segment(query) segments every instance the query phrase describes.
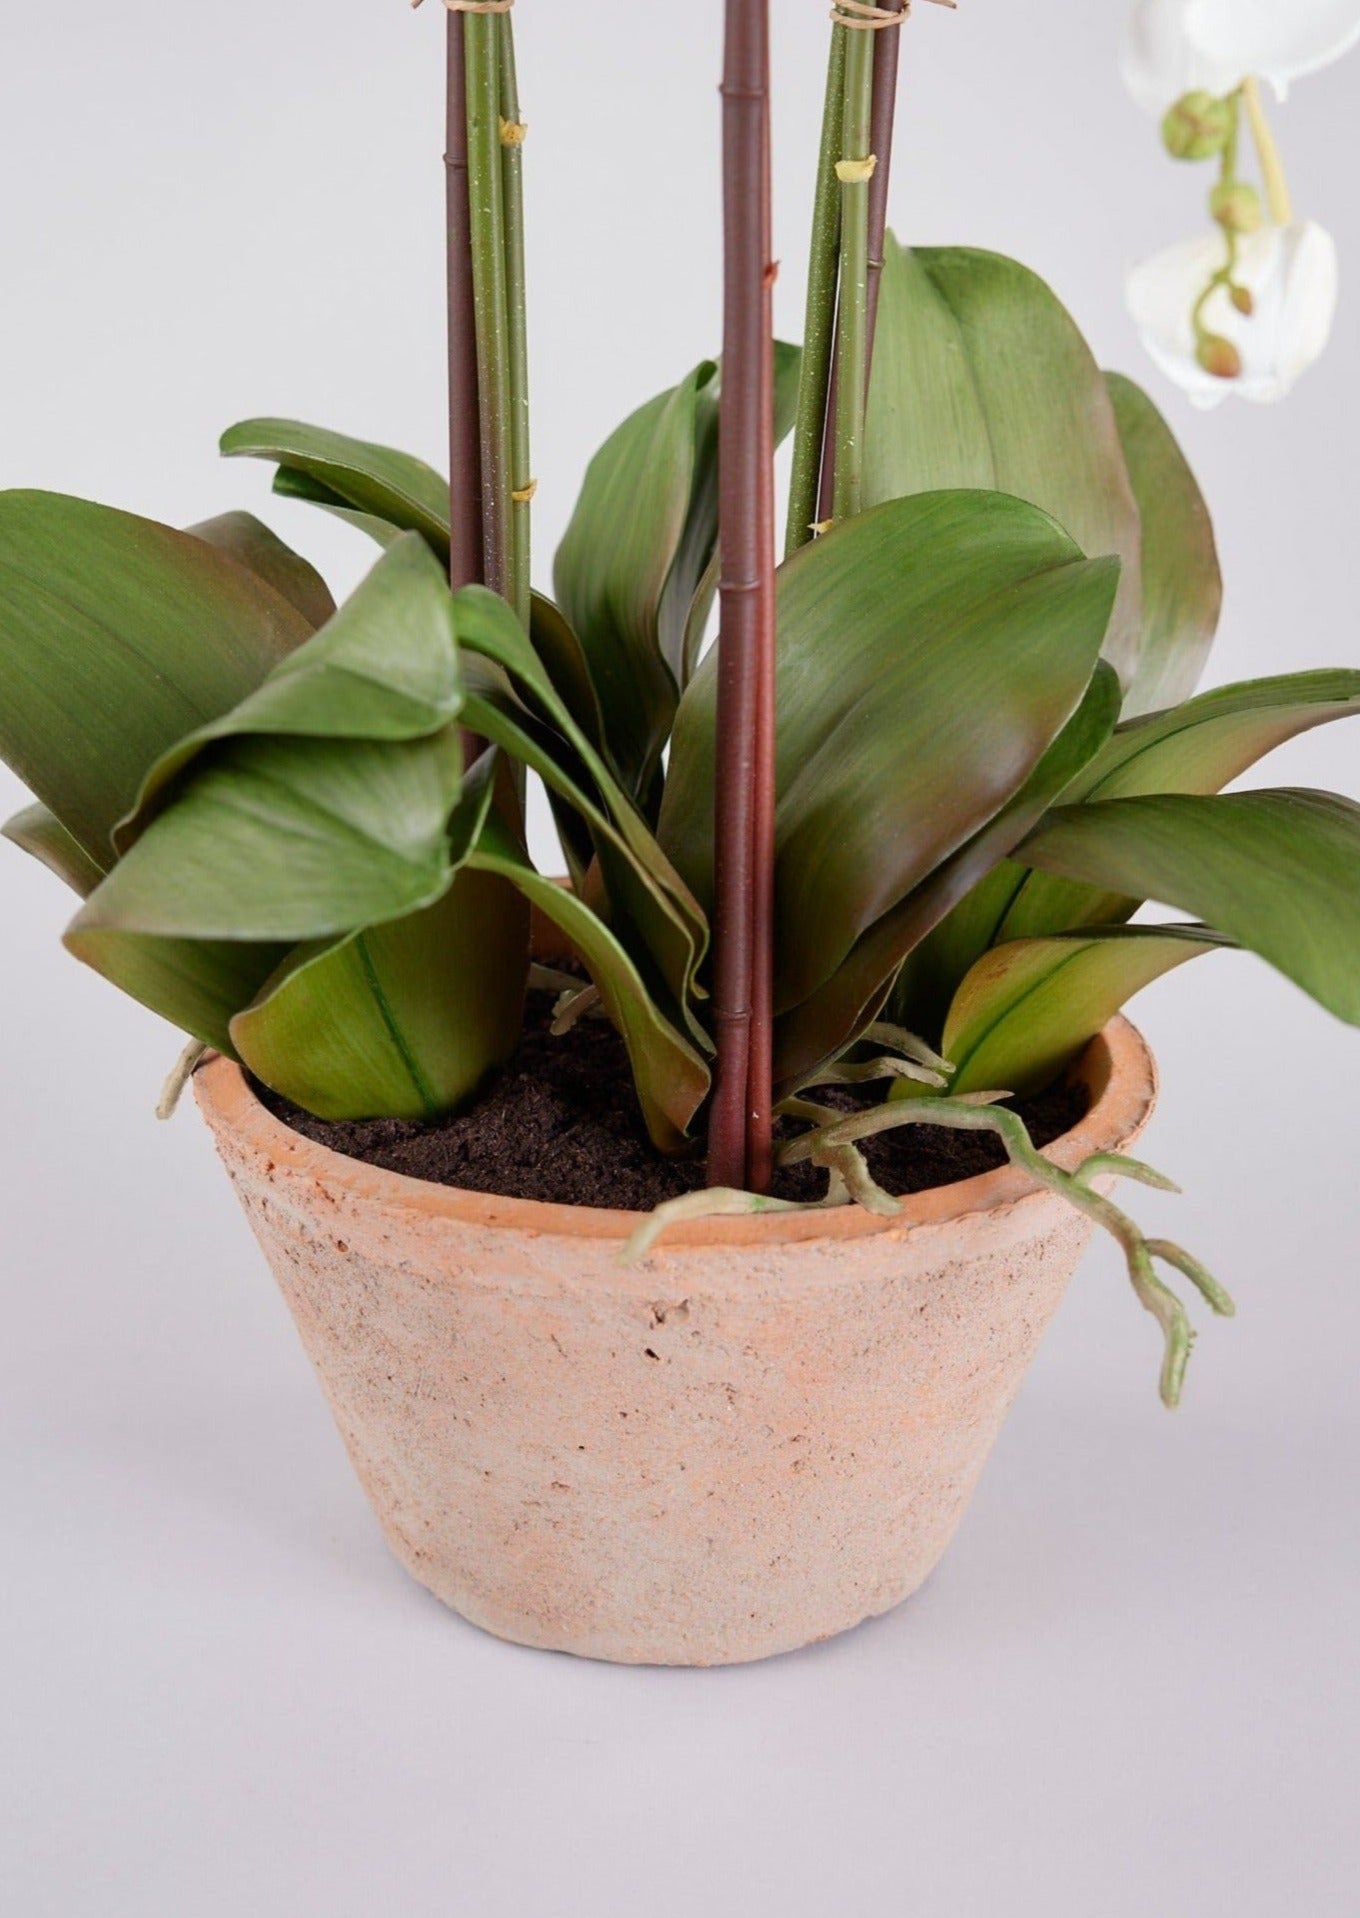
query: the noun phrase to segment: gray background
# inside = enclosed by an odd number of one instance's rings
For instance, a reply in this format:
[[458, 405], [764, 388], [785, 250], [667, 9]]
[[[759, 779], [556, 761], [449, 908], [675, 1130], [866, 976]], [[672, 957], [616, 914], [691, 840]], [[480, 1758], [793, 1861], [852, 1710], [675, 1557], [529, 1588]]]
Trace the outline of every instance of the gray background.
[[[62, 889], [15, 853], [0, 861], [3, 1518], [0, 1903], [24, 1918], [369, 1918], [380, 1912], [497, 1918], [900, 1913], [1352, 1918], [1360, 1904], [1356, 1803], [1356, 1181], [1360, 1041], [1248, 957], [1201, 961], [1141, 1002], [1167, 1084], [1148, 1154], [1187, 1186], [1181, 1201], [1138, 1195], [1140, 1214], [1196, 1247], [1238, 1290], [1240, 1321], [1205, 1332], [1179, 1419], [1156, 1406], [1157, 1339], [1105, 1247], [1093, 1253], [1042, 1355], [952, 1556], [915, 1603], [841, 1641], [755, 1669], [696, 1674], [615, 1670], [499, 1646], [443, 1612], [387, 1560], [274, 1291], [193, 1115], [158, 1129], [150, 1108], [179, 1040], [61, 954]], [[412, 18], [398, 0], [237, 0], [221, 9], [146, 0], [75, 9], [5, 4], [0, 39], [0, 482], [70, 489], [182, 523], [240, 503], [258, 507], [347, 587], [370, 556], [356, 536], [268, 499], [265, 471], [215, 461], [219, 428], [255, 411], [302, 415], [441, 457], [440, 50], [436, 4]], [[1117, 4], [965, 0], [956, 17], [923, 6], [907, 32], [895, 225], [910, 238], [1001, 246], [1048, 275], [1106, 358], [1149, 380], [1185, 437], [1217, 513], [1231, 595], [1213, 677], [1355, 662], [1360, 365], [1348, 303], [1331, 353], [1284, 408], [1195, 415], [1144, 366], [1120, 303], [1124, 263], [1196, 228], [1203, 175], [1172, 168], [1116, 81]], [[715, 142], [719, 4], [523, 3], [519, 11], [530, 164], [541, 553], [561, 532], [588, 452], [622, 413], [714, 349], [718, 322]], [[797, 337], [807, 192], [819, 109], [825, 8], [778, 0], [780, 324]], [[1346, 267], [1359, 253], [1357, 59], [1302, 87], [1281, 121], [1300, 202], [1336, 231]], [[1266, 779], [1355, 787], [1356, 740], [1340, 728], [1281, 753]]]

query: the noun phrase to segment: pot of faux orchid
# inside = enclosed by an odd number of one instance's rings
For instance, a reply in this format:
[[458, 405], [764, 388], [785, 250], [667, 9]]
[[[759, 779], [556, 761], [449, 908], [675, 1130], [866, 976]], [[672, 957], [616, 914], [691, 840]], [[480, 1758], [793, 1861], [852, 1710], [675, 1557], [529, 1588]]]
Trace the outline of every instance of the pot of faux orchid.
[[[1222, 790], [1279, 743], [1360, 708], [1360, 671], [1316, 670], [1195, 694], [1220, 613], [1220, 577], [1208, 512], [1169, 427], [1136, 385], [1101, 371], [1056, 295], [1017, 263], [974, 250], [904, 248], [885, 229], [901, 1], [839, 0], [834, 17], [802, 348], [772, 339], [767, 0], [727, 0], [723, 352], [631, 415], [594, 456], [546, 596], [533, 593], [520, 114], [509, 0], [448, 1], [451, 483], [408, 455], [284, 419], [233, 426], [222, 451], [272, 461], [276, 491], [350, 520], [384, 550], [341, 607], [308, 563], [245, 513], [182, 531], [53, 494], [0, 494], [0, 748], [35, 796], [5, 832], [81, 894], [67, 949], [189, 1035], [183, 1067], [294, 1317], [388, 1542], [415, 1576], [469, 1619], [507, 1638], [611, 1660], [703, 1664], [749, 1660], [831, 1635], [906, 1598], [938, 1562], [1093, 1228], [1111, 1231], [1163, 1340], [1162, 1397], [1179, 1401], [1192, 1332], [1173, 1274], [1220, 1314], [1231, 1299], [1190, 1253], [1144, 1234], [1110, 1196], [1118, 1179], [1167, 1184], [1130, 1154], [1157, 1093], [1153, 1060], [1120, 1008], [1169, 969], [1228, 945], [1258, 952], [1344, 1021], [1360, 1025], [1360, 807], [1326, 792]], [[530, 863], [522, 818], [526, 777], [549, 792], [567, 878]], [[784, 561], [775, 560], [774, 447], [793, 433]], [[1189, 917], [1133, 923], [1146, 900]]]

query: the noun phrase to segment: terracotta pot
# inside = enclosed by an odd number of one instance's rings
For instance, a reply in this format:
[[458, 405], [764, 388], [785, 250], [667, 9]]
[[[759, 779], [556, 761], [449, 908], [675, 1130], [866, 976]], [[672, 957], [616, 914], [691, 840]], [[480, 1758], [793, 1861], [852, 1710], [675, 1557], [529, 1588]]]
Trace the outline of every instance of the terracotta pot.
[[[948, 1545], [1019, 1385], [1091, 1234], [1083, 1217], [1009, 1168], [916, 1197], [891, 1221], [858, 1211], [700, 1222], [672, 1231], [646, 1262], [624, 1268], [616, 1256], [638, 1215], [474, 1195], [380, 1171], [303, 1140], [261, 1107], [237, 1067], [218, 1058], [197, 1074], [197, 1096], [246, 1212], [285, 1294], [360, 1478], [395, 1555], [419, 1581], [473, 1623], [512, 1641], [621, 1662], [705, 1665], [758, 1659], [832, 1635], [893, 1607], [920, 1586]], [[1094, 1098], [1087, 1120], [1049, 1151], [1069, 1169], [1093, 1150], [1127, 1150], [1149, 1118], [1156, 1094], [1154, 1063], [1135, 1029], [1117, 1019], [1089, 1049], [1080, 1067]]]

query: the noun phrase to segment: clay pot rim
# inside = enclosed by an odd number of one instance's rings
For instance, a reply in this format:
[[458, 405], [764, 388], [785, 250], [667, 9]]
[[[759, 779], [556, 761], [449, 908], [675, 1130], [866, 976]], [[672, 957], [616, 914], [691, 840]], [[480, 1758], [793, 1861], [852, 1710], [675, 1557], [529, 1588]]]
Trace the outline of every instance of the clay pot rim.
[[[447, 1219], [474, 1226], [565, 1238], [623, 1241], [646, 1215], [631, 1211], [561, 1205], [481, 1193], [419, 1180], [340, 1154], [293, 1131], [260, 1104], [239, 1065], [215, 1054], [195, 1074], [196, 1101], [213, 1130], [231, 1134], [279, 1171], [344, 1189], [353, 1201], [427, 1220]], [[829, 1211], [690, 1221], [669, 1229], [658, 1250], [695, 1246], [764, 1247], [811, 1242], [856, 1240], [934, 1227], [1046, 1197], [1021, 1171], [1007, 1167], [906, 1198], [898, 1215], [882, 1219], [854, 1206]], [[1093, 1105], [1078, 1126], [1046, 1149], [1046, 1155], [1069, 1171], [1093, 1152], [1123, 1149], [1138, 1136], [1151, 1116], [1158, 1090], [1155, 1062], [1141, 1034], [1125, 1019], [1117, 1016], [1087, 1048], [1075, 1070], [1091, 1091]]]

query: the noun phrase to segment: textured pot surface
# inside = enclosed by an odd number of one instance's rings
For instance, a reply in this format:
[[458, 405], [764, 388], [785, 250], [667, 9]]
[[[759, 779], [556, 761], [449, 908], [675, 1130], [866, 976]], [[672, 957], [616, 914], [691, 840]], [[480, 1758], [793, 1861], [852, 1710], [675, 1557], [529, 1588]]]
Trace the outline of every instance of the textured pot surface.
[[[243, 1205], [289, 1303], [344, 1440], [393, 1551], [417, 1579], [469, 1620], [509, 1640], [615, 1661], [705, 1665], [756, 1659], [829, 1636], [894, 1606], [922, 1584], [949, 1542], [1017, 1389], [1086, 1245], [1091, 1228], [1061, 1200], [1007, 1169], [910, 1199], [895, 1220], [844, 1211], [693, 1223], [669, 1233], [649, 1259], [626, 1268], [617, 1256], [638, 1215], [495, 1198], [424, 1184], [341, 1157], [294, 1134], [259, 1105], [238, 1068], [218, 1058], [198, 1072], [196, 1094]], [[1119, 1019], [1091, 1046], [1081, 1067], [1094, 1095], [1090, 1114], [1049, 1155], [1070, 1169], [1092, 1150], [1127, 1150], [1149, 1118], [1156, 1093], [1153, 1062], [1135, 1029]]]

